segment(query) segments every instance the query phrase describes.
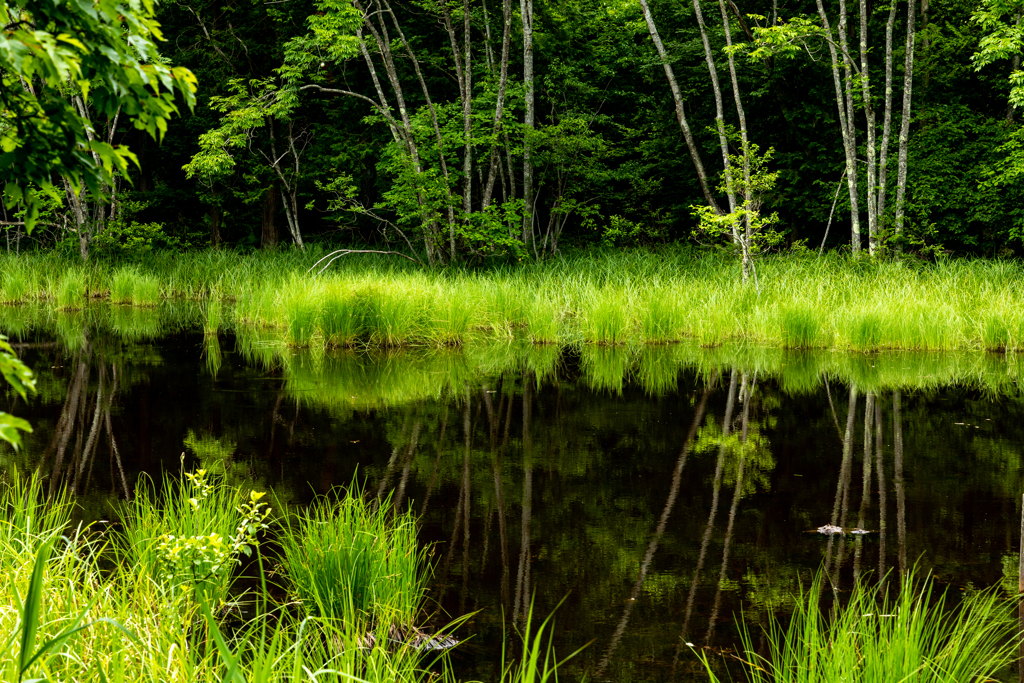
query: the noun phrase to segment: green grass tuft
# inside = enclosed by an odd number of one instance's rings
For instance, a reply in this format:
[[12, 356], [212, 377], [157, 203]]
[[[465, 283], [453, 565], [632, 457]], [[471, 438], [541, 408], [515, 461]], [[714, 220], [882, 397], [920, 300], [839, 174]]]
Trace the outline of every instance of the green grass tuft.
[[414, 626], [425, 591], [426, 567], [425, 554], [417, 547], [416, 526], [410, 513], [395, 512], [387, 499], [366, 502], [358, 488], [353, 488], [336, 502], [321, 497], [286, 526], [281, 542], [284, 556], [284, 567], [291, 586], [307, 612], [335, 625], [358, 620], [364, 623]]
[[[820, 574], [807, 592], [801, 595], [787, 627], [773, 614], [764, 633], [768, 648], [754, 647], [761, 634], [752, 634], [746, 622], [741, 627], [746, 675], [750, 683], [833, 683], [837, 681], [858, 681], [862, 683], [888, 683], [912, 680], [919, 683], [943, 683], [993, 680], [993, 676], [1016, 657], [1015, 620], [1010, 618], [1011, 605], [992, 590], [971, 594], [956, 609], [946, 604], [944, 593], [936, 598], [932, 579], [918, 582], [911, 571], [898, 585], [890, 590], [888, 581], [876, 586], [856, 585], [846, 604], [830, 606], [823, 596], [830, 595]], [[713, 682], [719, 681], [704, 653], [699, 654]]]
[[880, 316], [874, 313], [866, 313], [852, 319], [849, 334], [850, 347], [854, 350], [861, 351], [870, 351], [879, 349], [882, 344], [883, 322]]
[[819, 322], [813, 312], [807, 309], [790, 308], [783, 311], [780, 317], [782, 332], [782, 348], [799, 349], [815, 348], [821, 345], [821, 330]]
[[78, 310], [84, 307], [86, 300], [87, 277], [85, 271], [81, 269], [74, 268], [65, 271], [58, 276], [56, 280], [51, 280], [50, 287], [51, 295], [58, 310]]

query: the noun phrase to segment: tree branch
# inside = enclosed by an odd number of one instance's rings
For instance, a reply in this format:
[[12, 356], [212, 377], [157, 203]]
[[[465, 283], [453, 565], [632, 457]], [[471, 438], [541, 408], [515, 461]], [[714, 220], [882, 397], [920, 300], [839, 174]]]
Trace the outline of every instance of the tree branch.
[[324, 272], [334, 261], [343, 256], [355, 253], [360, 254], [366, 254], [397, 255], [409, 260], [419, 265], [423, 265], [421, 261], [400, 252], [395, 251], [375, 250], [361, 250], [346, 249], [334, 251], [330, 253], [319, 260], [307, 271], [307, 275], [310, 272], [326, 259], [330, 258], [331, 260], [319, 270], [317, 274]]

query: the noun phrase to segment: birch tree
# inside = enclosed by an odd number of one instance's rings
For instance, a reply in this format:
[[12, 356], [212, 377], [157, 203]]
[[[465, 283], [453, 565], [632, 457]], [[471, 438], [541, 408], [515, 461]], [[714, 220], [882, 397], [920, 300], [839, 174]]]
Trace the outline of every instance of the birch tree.
[[[712, 193], [700, 151], [696, 144], [689, 122], [686, 116], [683, 97], [674, 72], [669, 55], [662, 41], [649, 5], [647, 0], [639, 0], [647, 27], [653, 43], [656, 49], [672, 94], [676, 116], [685, 140], [689, 154], [693, 163], [703, 195], [708, 206], [714, 208], [718, 213], [722, 213], [714, 194]], [[713, 62], [709, 68], [713, 71]], [[717, 98], [720, 99], [720, 91]]]
[[[856, 255], [862, 248], [860, 213], [860, 175], [858, 171], [858, 129], [862, 124], [866, 143], [864, 152], [865, 180], [864, 196], [868, 228], [868, 251], [874, 256], [881, 247], [884, 234], [889, 173], [888, 168], [894, 102], [893, 73], [894, 31], [898, 0], [889, 5], [884, 39], [883, 90], [880, 97], [873, 85], [870, 36], [870, 15], [866, 0], [859, 0], [857, 51], [853, 50], [849, 38], [849, 12], [845, 0], [839, 0], [838, 28], [834, 29], [822, 0], [816, 0], [819, 24], [800, 16], [773, 26], [755, 28], [755, 40], [750, 53], [751, 59], [762, 59], [768, 56], [793, 56], [802, 51], [811, 54], [822, 42], [828, 50], [840, 131], [845, 158], [845, 172], [850, 206], [851, 250]], [[909, 0], [907, 10], [904, 75], [898, 152], [894, 232], [902, 230], [907, 180], [907, 150], [912, 112], [913, 65], [916, 48], [915, 18], [916, 0]], [[879, 134], [876, 106], [879, 101], [882, 106], [882, 126]], [[859, 120], [863, 111], [863, 125]]]
[[534, 23], [533, 0], [520, 0], [523, 37], [523, 77], [525, 110], [524, 119], [523, 168], [523, 200], [524, 198], [522, 240], [528, 251], [534, 249], [534, 209], [535, 203], [533, 183], [534, 179], [534, 172], [532, 154], [533, 135], [535, 124], [535, 101], [533, 27]]
[[[760, 218], [760, 194], [770, 189], [776, 177], [766, 173], [755, 179], [751, 171], [752, 155], [756, 155], [758, 149], [750, 141], [732, 40], [732, 27], [726, 0], [718, 1], [723, 30], [731, 90], [738, 124], [739, 155], [730, 154], [722, 91], [707, 26], [699, 0], [692, 0], [696, 19], [699, 28], [716, 108], [715, 126], [723, 165], [721, 190], [726, 194], [729, 212], [723, 210], [711, 190], [701, 156], [685, 114], [684, 103], [668, 54], [659, 33], [647, 0], [639, 0], [648, 30], [662, 63], [673, 97], [677, 117], [707, 205], [696, 209], [700, 230], [706, 234], [727, 233], [740, 252], [742, 280], [745, 284], [754, 272], [753, 257], [756, 251], [755, 244], [759, 232], [768, 228], [772, 220]], [[742, 203], [738, 202], [737, 191], [742, 193]], [[738, 170], [733, 168], [738, 163]]]

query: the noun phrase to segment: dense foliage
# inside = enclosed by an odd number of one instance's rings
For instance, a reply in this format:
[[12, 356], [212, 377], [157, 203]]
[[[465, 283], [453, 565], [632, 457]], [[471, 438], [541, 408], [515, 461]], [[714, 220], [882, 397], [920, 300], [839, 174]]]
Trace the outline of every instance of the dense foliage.
[[[132, 2], [130, 12], [114, 15], [112, 2], [94, 5], [98, 34], [117, 44], [110, 26], [119, 25], [126, 49], [115, 52], [62, 34], [63, 19], [35, 2], [29, 10], [9, 0], [3, 30], [5, 150], [24, 165], [44, 153], [33, 139], [49, 139], [63, 161], [26, 178], [49, 192], [38, 204], [44, 228], [27, 236], [17, 216], [19, 165], [3, 162], [8, 201], [4, 247], [14, 250], [65, 243], [100, 255], [211, 244], [247, 247], [316, 241], [398, 250], [427, 264], [541, 256], [581, 244], [623, 245], [723, 239], [695, 229], [699, 207], [710, 207], [691, 157], [701, 156], [714, 202], [726, 208], [725, 195], [744, 183], [723, 176], [723, 163], [742, 166], [746, 144], [765, 153], [774, 182], [753, 199], [763, 216], [778, 215], [769, 249], [796, 243], [850, 247], [852, 202], [863, 225], [877, 224], [879, 245], [895, 235], [897, 203], [903, 206], [898, 243], [904, 250], [999, 256], [1024, 251], [1024, 136], [1021, 125], [1021, 0], [936, 0], [911, 6], [866, 2], [843, 22], [838, 3], [738, 4], [706, 5], [652, 0], [649, 6], [666, 58], [662, 63], [640, 4], [598, 0], [476, 2], [292, 0], [286, 3], [194, 0], [151, 6]], [[842, 189], [847, 165], [832, 66], [836, 35], [846, 47], [858, 184], [850, 193]], [[117, 116], [116, 99], [156, 78], [162, 83], [133, 116]], [[908, 139], [900, 146], [908, 27], [914, 56]], [[19, 111], [29, 94], [54, 106], [48, 126], [23, 123]], [[897, 197], [896, 148], [906, 155], [906, 200], [874, 200], [881, 186]], [[24, 45], [70, 64], [52, 74], [22, 59]], [[84, 65], [106, 57], [140, 78], [126, 84]], [[167, 115], [190, 101], [191, 73], [198, 83], [194, 113], [168, 122]], [[99, 153], [96, 178], [70, 164]], [[684, 112], [695, 146], [689, 151], [674, 111]], [[717, 81], [724, 91], [723, 127], [715, 129]], [[672, 66], [681, 104], [676, 110], [663, 65]], [[46, 127], [66, 118], [74, 123], [71, 140]], [[164, 131], [162, 143], [145, 134]]]

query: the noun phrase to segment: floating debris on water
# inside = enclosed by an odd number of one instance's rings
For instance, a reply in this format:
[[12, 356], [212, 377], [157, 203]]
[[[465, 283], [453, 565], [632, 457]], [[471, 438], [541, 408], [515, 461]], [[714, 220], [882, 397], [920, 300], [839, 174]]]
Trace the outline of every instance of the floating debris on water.
[[826, 524], [815, 529], [814, 532], [825, 535], [849, 534], [858, 535], [864, 535], [874, 533], [873, 531], [857, 528], [846, 530], [838, 526], [830, 524]]

